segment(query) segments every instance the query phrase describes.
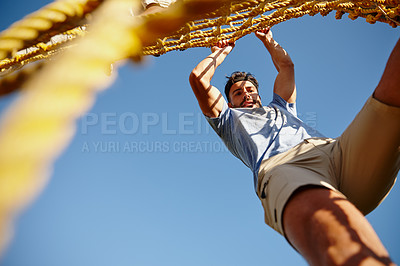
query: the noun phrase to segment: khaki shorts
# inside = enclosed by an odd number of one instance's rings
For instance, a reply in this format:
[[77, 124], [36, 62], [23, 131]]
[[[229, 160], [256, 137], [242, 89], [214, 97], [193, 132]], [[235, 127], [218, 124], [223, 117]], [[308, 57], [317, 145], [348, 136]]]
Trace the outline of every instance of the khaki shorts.
[[341, 193], [365, 215], [377, 207], [387, 195], [394, 184], [400, 167], [400, 108], [388, 106], [371, 97], [370, 97], [355, 119], [339, 138], [335, 139], [325, 138], [315, 138], [307, 139], [290, 150], [267, 159], [261, 163], [257, 192], [265, 211], [265, 222], [282, 235], [285, 235], [282, 222], [282, 216], [285, 205], [293, 193], [301, 187], [309, 185], [321, 186]]

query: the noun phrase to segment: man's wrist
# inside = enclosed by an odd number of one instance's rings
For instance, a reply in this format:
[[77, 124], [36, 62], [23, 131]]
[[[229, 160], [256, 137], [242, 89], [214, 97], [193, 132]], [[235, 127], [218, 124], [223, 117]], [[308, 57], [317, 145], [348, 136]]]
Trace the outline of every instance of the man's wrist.
[[276, 43], [274, 39], [270, 38], [272, 39], [268, 39], [266, 38], [261, 41], [265, 44], [264, 45], [268, 46], [273, 47], [275, 43]]
[[223, 59], [228, 55], [224, 53], [220, 53], [220, 51], [216, 51], [214, 52], [205, 58], [215, 59], [213, 60], [222, 59]]

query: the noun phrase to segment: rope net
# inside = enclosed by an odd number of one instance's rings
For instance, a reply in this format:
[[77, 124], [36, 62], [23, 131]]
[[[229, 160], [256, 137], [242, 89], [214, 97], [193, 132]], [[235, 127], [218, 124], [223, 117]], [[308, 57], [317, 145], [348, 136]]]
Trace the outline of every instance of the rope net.
[[332, 11], [336, 10], [336, 18], [339, 19], [347, 12], [352, 20], [361, 17], [365, 17], [367, 22], [372, 23], [379, 21], [387, 23], [395, 28], [398, 24], [399, 20], [399, 7], [400, 1], [345, 1], [341, 0], [329, 1], [322, 1], [318, 0], [314, 1], [294, 0], [283, 1], [281, 0], [255, 0], [253, 1], [244, 1], [225, 6], [208, 15], [212, 18], [193, 21], [188, 23], [174, 34], [158, 40], [155, 44], [147, 46], [143, 48], [143, 54], [148, 55], [153, 55], [162, 54], [174, 50], [182, 50], [194, 47], [208, 47], [214, 44], [219, 40], [231, 39], [236, 40], [263, 27], [272, 26], [290, 19], [297, 18], [307, 15], [313, 16], [317, 14], [324, 16], [328, 15]]
[[[324, 17], [333, 11], [337, 12], [335, 18], [340, 19], [346, 12], [351, 19], [362, 17], [369, 23], [383, 22], [395, 27], [400, 24], [399, 10], [400, 0], [371, 0], [367, 1], [337, 0], [326, 1], [320, 0], [309, 1], [301, 0], [251, 0], [249, 1], [232, 1], [200, 18], [188, 22], [175, 32], [157, 39], [150, 43], [143, 45], [142, 55], [160, 55], [175, 50], [183, 50], [195, 47], [208, 47], [220, 40], [230, 39], [236, 40], [260, 28], [277, 24], [293, 18], [297, 18], [307, 15], [313, 16], [320, 13]], [[32, 62], [48, 58], [62, 50], [77, 37], [85, 35], [87, 31], [85, 25], [90, 22], [89, 16], [103, 1], [89, 0], [83, 1], [71, 0], [55, 2], [28, 16], [23, 20], [15, 24], [0, 34], [0, 75], [4, 76]], [[11, 89], [4, 89], [0, 80], [0, 95]], [[152, 17], [160, 14], [151, 14], [143, 19], [151, 22]], [[15, 78], [16, 81], [22, 78]], [[18, 87], [19, 84], [13, 86]]]
[[213, 45], [217, 40], [230, 39], [238, 39], [262, 27], [271, 26], [292, 18], [317, 14], [326, 15], [335, 9], [337, 19], [347, 12], [352, 19], [364, 16], [369, 23], [380, 21], [395, 27], [399, 21], [399, 12], [400, 0], [342, 1], [301, 1], [297, 0], [285, 1], [256, 0], [248, 1], [216, 0], [198, 0], [178, 1], [166, 10], [157, 14], [133, 17], [129, 15], [129, 10], [138, 6], [138, 0], [60, 0], [47, 6], [16, 23], [0, 34], [0, 94], [5, 94], [19, 88], [23, 88], [17, 99], [4, 113], [0, 121], [0, 250], [1, 253], [12, 234], [12, 222], [16, 214], [40, 192], [50, 176], [52, 163], [70, 141], [75, 131], [75, 121], [93, 105], [97, 92], [111, 83], [114, 76], [109, 73], [111, 64], [118, 66], [121, 60], [131, 58], [136, 59], [143, 55], [158, 55], [174, 50]]

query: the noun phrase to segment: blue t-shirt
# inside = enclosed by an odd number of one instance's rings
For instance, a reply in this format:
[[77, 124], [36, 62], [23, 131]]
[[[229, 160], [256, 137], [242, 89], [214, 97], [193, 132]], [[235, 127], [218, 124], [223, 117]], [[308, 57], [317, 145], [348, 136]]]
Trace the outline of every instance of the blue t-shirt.
[[229, 108], [224, 100], [224, 106], [218, 118], [212, 118], [206, 117], [211, 126], [223, 141], [232, 154], [238, 158], [247, 166], [252, 170], [254, 177], [254, 185], [257, 186], [258, 172], [262, 160], [286, 151], [300, 143], [305, 139], [313, 137], [325, 137], [313, 128], [309, 126], [297, 117], [296, 105], [293, 103], [288, 103], [278, 95], [274, 93], [272, 102], [268, 106], [264, 106], [260, 108]]

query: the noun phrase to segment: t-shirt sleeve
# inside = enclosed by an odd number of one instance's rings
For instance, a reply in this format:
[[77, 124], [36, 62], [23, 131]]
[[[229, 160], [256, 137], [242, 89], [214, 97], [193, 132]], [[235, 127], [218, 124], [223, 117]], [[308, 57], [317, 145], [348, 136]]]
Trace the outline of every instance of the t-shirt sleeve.
[[223, 107], [221, 112], [219, 116], [214, 118], [213, 118], [206, 116], [205, 116], [207, 120], [216, 133], [221, 137], [223, 136], [227, 129], [229, 125], [229, 114], [230, 110], [226, 102], [227, 101], [223, 101]]
[[297, 114], [296, 103], [289, 103], [282, 98], [282, 97], [275, 93], [273, 93], [273, 99], [271, 103], [272, 104], [274, 104], [278, 105], [282, 107], [292, 114], [297, 117]]
[[228, 106], [225, 100], [223, 106], [223, 107], [221, 112], [219, 116], [214, 118], [211, 118], [207, 116], [205, 116], [207, 120], [213, 129], [222, 140], [226, 146], [231, 152], [236, 157], [240, 158], [237, 151], [236, 143], [233, 137], [234, 125], [232, 121], [233, 119], [231, 114], [231, 110]]

